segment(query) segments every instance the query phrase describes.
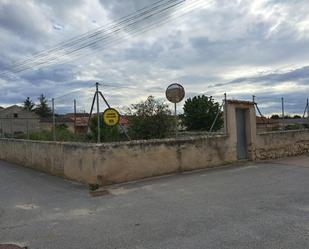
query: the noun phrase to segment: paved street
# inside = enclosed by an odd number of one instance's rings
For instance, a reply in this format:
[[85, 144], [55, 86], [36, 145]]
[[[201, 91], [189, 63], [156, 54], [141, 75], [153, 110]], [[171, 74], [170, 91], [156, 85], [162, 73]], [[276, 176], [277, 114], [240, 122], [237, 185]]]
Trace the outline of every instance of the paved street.
[[295, 158], [265, 163], [248, 163], [228, 168], [204, 171], [160, 178], [119, 186], [111, 190], [111, 194], [99, 197], [91, 197], [86, 186], [6, 163], [0, 161], [0, 243], [15, 243], [28, 246], [29, 249], [69, 249], [73, 248], [90, 249], [150, 248], [155, 249], [223, 249], [227, 248], [244, 249], [266, 248], [271, 249], [309, 249], [309, 156]]

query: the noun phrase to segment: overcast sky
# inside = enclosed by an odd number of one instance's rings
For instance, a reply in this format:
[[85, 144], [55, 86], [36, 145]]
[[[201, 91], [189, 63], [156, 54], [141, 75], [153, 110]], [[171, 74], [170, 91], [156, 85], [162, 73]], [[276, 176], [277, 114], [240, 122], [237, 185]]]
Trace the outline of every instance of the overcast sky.
[[[54, 97], [58, 112], [72, 111], [73, 99], [77, 98], [78, 110], [89, 110], [96, 80], [105, 84], [101, 88], [112, 105], [119, 108], [143, 100], [150, 94], [163, 99], [166, 87], [172, 82], [182, 83], [186, 90], [186, 97], [202, 94], [213, 95], [220, 101], [225, 91], [229, 98], [251, 99], [253, 94], [257, 96], [257, 100], [263, 113], [268, 114], [280, 111], [280, 97], [286, 98], [286, 111], [290, 113], [303, 113], [309, 88], [309, 0], [224, 0], [212, 1], [204, 0], [188, 13], [156, 26], [155, 29], [137, 36], [133, 32], [119, 38], [116, 45], [103, 49], [99, 46], [95, 47], [90, 55], [86, 53], [58, 64], [26, 71], [14, 76], [0, 75], [0, 106], [6, 106], [22, 102], [28, 96], [36, 101], [38, 95], [42, 93], [50, 99]], [[118, 19], [154, 2], [155, 0], [26, 0], [0, 0], [0, 71], [9, 70], [15, 62], [29, 58], [36, 53], [73, 37], [98, 28]], [[186, 4], [192, 5], [193, 0], [188, 0]]]

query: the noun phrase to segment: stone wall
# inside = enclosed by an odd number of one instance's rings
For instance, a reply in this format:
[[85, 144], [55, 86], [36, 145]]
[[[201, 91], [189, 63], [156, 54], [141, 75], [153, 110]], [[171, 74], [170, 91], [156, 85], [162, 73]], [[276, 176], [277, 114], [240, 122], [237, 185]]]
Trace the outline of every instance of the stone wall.
[[295, 130], [293, 131], [283, 131], [257, 134], [256, 138], [254, 154], [255, 154], [255, 160], [263, 160], [274, 159], [284, 157], [299, 155], [309, 152], [309, 130]]
[[171, 139], [100, 144], [70, 143], [50, 142], [32, 141], [8, 139], [0, 139], [0, 159], [11, 162], [51, 174], [86, 183], [93, 184], [107, 185], [167, 174], [210, 167], [218, 166], [236, 161], [236, 155], [235, 146], [231, 146], [229, 142], [228, 136], [215, 136], [213, 137], [202, 137], [182, 139]]

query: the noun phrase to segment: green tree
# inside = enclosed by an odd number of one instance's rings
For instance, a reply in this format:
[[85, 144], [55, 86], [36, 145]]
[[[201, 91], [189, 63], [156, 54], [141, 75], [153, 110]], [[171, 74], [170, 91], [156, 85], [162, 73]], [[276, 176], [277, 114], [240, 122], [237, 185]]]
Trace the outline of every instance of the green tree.
[[39, 116], [43, 117], [47, 117], [51, 116], [52, 112], [51, 113], [51, 109], [48, 105], [46, 97], [42, 94], [38, 97], [39, 102], [36, 106], [35, 111]]
[[33, 109], [35, 105], [35, 103], [28, 97], [27, 97], [24, 102], [23, 107], [24, 109], [29, 111], [33, 111]]
[[[100, 125], [101, 123], [100, 132], [100, 140], [103, 142], [107, 142], [120, 141], [125, 139], [125, 135], [120, 131], [118, 125], [114, 126], [109, 126], [105, 125], [103, 119], [102, 114], [100, 117]], [[98, 130], [97, 127], [97, 115], [95, 115], [91, 118], [90, 122], [91, 138], [93, 141], [97, 141]]]
[[162, 138], [166, 137], [171, 134], [174, 129], [175, 125], [175, 121], [173, 116], [172, 116], [167, 104], [155, 99], [153, 96], [149, 96], [146, 100], [141, 102], [137, 104], [133, 104], [129, 109], [129, 133], [132, 138], [137, 139], [141, 139]]
[[269, 118], [274, 119], [280, 119], [280, 116], [278, 114], [274, 114]]
[[209, 131], [215, 119], [218, 112], [219, 112], [218, 118], [213, 128], [213, 132], [221, 129], [224, 123], [222, 110], [221, 112], [220, 108], [220, 104], [213, 99], [212, 97], [208, 97], [204, 95], [200, 95], [202, 96], [197, 96], [190, 98], [186, 100], [183, 108], [184, 112], [181, 116], [183, 124], [188, 130], [205, 130]]

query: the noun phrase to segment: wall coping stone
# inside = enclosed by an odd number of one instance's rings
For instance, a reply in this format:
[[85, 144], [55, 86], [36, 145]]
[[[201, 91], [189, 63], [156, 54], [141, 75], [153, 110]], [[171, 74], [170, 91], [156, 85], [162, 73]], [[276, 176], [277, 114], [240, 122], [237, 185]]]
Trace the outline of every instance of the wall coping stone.
[[2, 141], [25, 142], [29, 143], [46, 144], [53, 144], [73, 146], [88, 147], [114, 147], [125, 146], [144, 145], [167, 144], [175, 144], [192, 142], [206, 140], [225, 138], [229, 137], [228, 136], [227, 134], [219, 134], [221, 135], [216, 135], [208, 136], [210, 135], [194, 136], [190, 137], [188, 136], [184, 138], [170, 138], [160, 139], [138, 140], [126, 141], [116, 142], [96, 143], [73, 142], [50, 141], [34, 140], [19, 139], [5, 138], [0, 138], [0, 142]]
[[309, 129], [301, 129], [297, 130], [284, 130], [278, 131], [262, 132], [261, 132], [256, 135], [265, 135], [278, 134], [282, 134], [297, 133], [306, 133], [308, 132], [309, 134]]

